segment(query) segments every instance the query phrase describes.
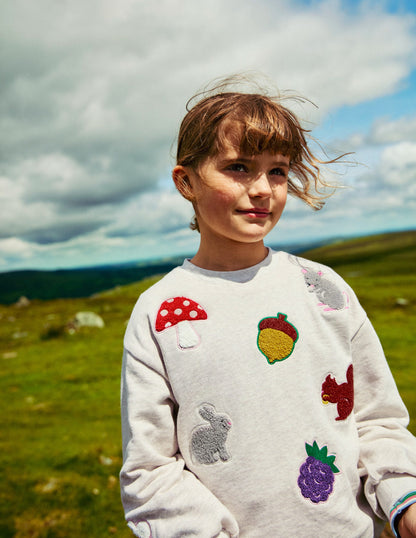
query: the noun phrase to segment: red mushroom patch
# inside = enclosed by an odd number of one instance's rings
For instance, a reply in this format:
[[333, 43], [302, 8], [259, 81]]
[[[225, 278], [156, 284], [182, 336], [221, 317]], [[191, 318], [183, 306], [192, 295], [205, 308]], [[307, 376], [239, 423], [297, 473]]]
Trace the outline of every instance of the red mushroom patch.
[[178, 345], [182, 349], [190, 349], [196, 347], [200, 342], [200, 338], [192, 323], [194, 321], [207, 319], [207, 314], [203, 308], [197, 303], [191, 299], [184, 297], [176, 297], [168, 299], [162, 303], [159, 309], [156, 320], [156, 331], [159, 332], [175, 327]]

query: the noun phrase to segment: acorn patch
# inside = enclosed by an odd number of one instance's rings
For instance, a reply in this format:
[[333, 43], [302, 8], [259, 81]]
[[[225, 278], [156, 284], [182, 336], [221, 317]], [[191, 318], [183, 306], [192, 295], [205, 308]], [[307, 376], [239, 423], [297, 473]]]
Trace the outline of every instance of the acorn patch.
[[268, 317], [261, 320], [258, 326], [259, 330], [257, 344], [259, 349], [266, 358], [270, 364], [287, 359], [292, 353], [299, 336], [296, 328], [291, 323], [287, 321], [287, 315], [282, 313], [278, 313], [277, 317]]

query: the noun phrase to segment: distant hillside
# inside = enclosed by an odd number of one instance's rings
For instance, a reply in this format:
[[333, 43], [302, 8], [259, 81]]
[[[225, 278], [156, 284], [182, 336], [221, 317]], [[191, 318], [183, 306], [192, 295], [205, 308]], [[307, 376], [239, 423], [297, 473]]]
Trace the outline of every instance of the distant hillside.
[[[142, 262], [135, 265], [120, 265], [90, 268], [47, 271], [26, 270], [0, 273], [0, 304], [11, 304], [16, 302], [20, 297], [24, 296], [31, 300], [36, 299], [48, 300], [59, 298], [81, 298], [116, 287], [136, 282], [150, 276], [166, 273], [181, 263], [183, 258], [176, 258], [148, 264]], [[290, 252], [295, 253], [331, 266], [343, 274], [356, 273], [372, 275], [391, 274], [400, 274], [407, 271], [410, 263], [416, 264], [416, 231], [410, 231], [384, 234], [340, 241], [315, 248], [316, 244], [312, 245], [285, 247]]]
[[364, 276], [383, 276], [407, 274], [412, 266], [416, 271], [416, 230], [410, 231], [389, 233], [363, 237], [334, 243], [303, 252], [301, 255], [311, 260], [325, 264], [335, 269], [343, 275]]
[[135, 282], [152, 275], [167, 273], [178, 264], [171, 262], [166, 263], [132, 266], [110, 266], [94, 268], [47, 271], [25, 270], [4, 273], [0, 274], [0, 304], [14, 304], [20, 297], [24, 296], [31, 300], [36, 299], [48, 300], [59, 298], [78, 298], [87, 297], [93, 294], [119, 286]]

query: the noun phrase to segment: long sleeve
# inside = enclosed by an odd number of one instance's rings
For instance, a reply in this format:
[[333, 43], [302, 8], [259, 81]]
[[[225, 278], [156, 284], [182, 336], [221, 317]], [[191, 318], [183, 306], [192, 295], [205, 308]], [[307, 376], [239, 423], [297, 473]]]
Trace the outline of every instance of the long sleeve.
[[183, 458], [178, 449], [175, 422], [176, 404], [157, 345], [153, 339], [148, 319], [137, 306], [126, 332], [122, 371], [122, 397], [121, 402], [123, 442], [123, 465], [120, 475], [122, 499], [128, 524], [137, 537], [168, 538], [187, 536], [208, 538], [238, 535], [237, 523], [231, 514], [220, 502], [185, 466]]
[[405, 428], [408, 424], [408, 413], [400, 397], [377, 336], [371, 324], [367, 319], [354, 337], [352, 343], [352, 355], [354, 360], [355, 396], [355, 411], [360, 441], [360, 452], [359, 471], [365, 483], [365, 494], [370, 505], [377, 515], [392, 519], [396, 514], [394, 507], [398, 502], [416, 490], [416, 438]]

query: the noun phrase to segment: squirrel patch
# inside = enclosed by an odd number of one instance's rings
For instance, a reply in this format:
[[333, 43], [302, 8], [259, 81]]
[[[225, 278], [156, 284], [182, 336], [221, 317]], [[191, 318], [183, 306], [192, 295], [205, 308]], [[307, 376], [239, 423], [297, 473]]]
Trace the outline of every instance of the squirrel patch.
[[352, 364], [347, 368], [346, 377], [347, 381], [341, 384], [337, 383], [336, 379], [330, 375], [328, 375], [322, 385], [321, 397], [324, 404], [332, 403], [337, 405], [338, 416], [335, 420], [339, 421], [344, 420], [351, 414], [354, 404], [353, 370], [353, 366]]

